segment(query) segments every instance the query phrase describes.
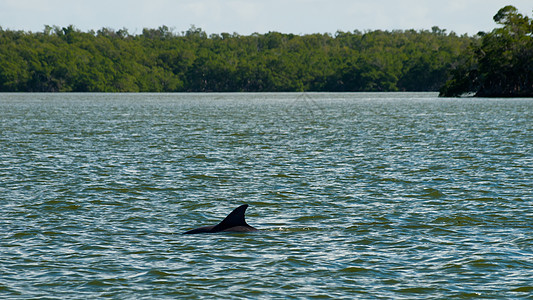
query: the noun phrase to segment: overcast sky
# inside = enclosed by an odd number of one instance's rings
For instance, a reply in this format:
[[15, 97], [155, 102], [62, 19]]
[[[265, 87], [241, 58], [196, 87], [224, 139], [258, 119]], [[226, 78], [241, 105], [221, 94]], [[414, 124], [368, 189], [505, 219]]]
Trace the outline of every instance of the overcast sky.
[[496, 26], [491, 18], [501, 7], [511, 4], [518, 8], [521, 13], [532, 16], [533, 0], [447, 0], [443, 1], [425, 0], [289, 0], [0, 0], [0, 25], [5, 29], [33, 31], [42, 31], [45, 25], [67, 26], [72, 25], [83, 31], [105, 27], [116, 29], [127, 28], [131, 34], [140, 34], [143, 28], [156, 28], [164, 24], [177, 32], [185, 31], [192, 25], [201, 28], [209, 34], [226, 32], [247, 35], [255, 32], [262, 33], [273, 31], [298, 34], [317, 33], [334, 33], [338, 30], [345, 31], [361, 30], [428, 29], [434, 26], [461, 34], [475, 34], [479, 31], [490, 31]]

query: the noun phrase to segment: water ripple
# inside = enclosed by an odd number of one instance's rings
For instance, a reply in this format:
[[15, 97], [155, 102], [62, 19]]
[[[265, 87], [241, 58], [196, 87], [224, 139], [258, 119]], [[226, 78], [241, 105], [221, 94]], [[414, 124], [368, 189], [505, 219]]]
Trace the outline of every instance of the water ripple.
[[[533, 268], [532, 153], [533, 102], [529, 99], [438, 99], [432, 94], [310, 94], [313, 100], [293, 94], [200, 94], [196, 95], [154, 94], [0, 94], [0, 206], [4, 216], [0, 221], [0, 297], [11, 298], [241, 298], [428, 299], [468, 298], [503, 299], [531, 297]], [[230, 210], [243, 203], [250, 204], [246, 220], [262, 231], [246, 234], [181, 235], [184, 230], [218, 223]]]

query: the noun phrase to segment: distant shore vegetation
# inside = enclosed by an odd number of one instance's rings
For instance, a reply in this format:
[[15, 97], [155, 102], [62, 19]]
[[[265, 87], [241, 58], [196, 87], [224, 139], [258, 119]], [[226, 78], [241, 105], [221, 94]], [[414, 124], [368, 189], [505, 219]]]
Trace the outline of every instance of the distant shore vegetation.
[[435, 27], [430, 31], [396, 31], [338, 32], [334, 35], [326, 34], [297, 35], [274, 32], [246, 36], [226, 33], [208, 35], [202, 30], [193, 26], [185, 32], [176, 33], [165, 26], [154, 29], [144, 29], [141, 34], [133, 35], [127, 29], [115, 30], [106, 27], [97, 31], [83, 32], [72, 26], [67, 27], [45, 26], [44, 31], [35, 33], [0, 29], [0, 91], [5, 92], [25, 91], [30, 92], [262, 92], [307, 91], [435, 91], [446, 82], [448, 69], [459, 61], [461, 53], [465, 51], [474, 39], [467, 36], [457, 36]]
[[[496, 23], [504, 25], [490, 33], [474, 36], [460, 35], [435, 27], [430, 30], [361, 31], [298, 35], [273, 32], [262, 34], [240, 35], [236, 33], [207, 34], [200, 28], [194, 26], [183, 32], [176, 32], [165, 25], [155, 29], [144, 29], [140, 34], [132, 34], [125, 28], [119, 30], [104, 28], [96, 31], [82, 32], [72, 25], [67, 27], [45, 26], [43, 32], [26, 32], [0, 28], [0, 92], [290, 92], [313, 91], [337, 92], [378, 91], [440, 91], [442, 96], [458, 96], [473, 92], [479, 95], [519, 93], [526, 94], [531, 91], [532, 69], [532, 21], [507, 6], [498, 12]], [[511, 88], [506, 86], [505, 81], [512, 74], [520, 82]], [[504, 77], [491, 78], [487, 73], [504, 71]], [[491, 56], [504, 56], [504, 62]], [[495, 81], [499, 86], [493, 88]]]
[[440, 90], [440, 96], [459, 96], [471, 94], [480, 97], [533, 97], [533, 18], [523, 15], [513, 6], [505, 6], [497, 12], [493, 19], [500, 26], [489, 33], [479, 32], [478, 39], [474, 39], [466, 50], [453, 65], [450, 71], [450, 78]]

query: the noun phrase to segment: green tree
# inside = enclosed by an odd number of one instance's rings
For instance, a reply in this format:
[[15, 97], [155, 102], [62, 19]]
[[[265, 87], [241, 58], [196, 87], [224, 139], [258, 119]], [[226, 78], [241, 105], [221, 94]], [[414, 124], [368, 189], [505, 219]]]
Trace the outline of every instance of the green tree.
[[462, 63], [451, 71], [451, 77], [442, 88], [440, 94], [442, 96], [459, 96], [470, 93], [483, 97], [533, 97], [533, 19], [523, 15], [513, 6], [504, 6], [493, 18], [496, 23], [502, 26], [489, 33], [480, 33], [481, 40], [479, 44], [475, 44], [465, 53]]
[[[461, 52], [473, 39], [466, 36], [458, 37], [436, 27], [429, 31], [396, 31], [338, 32], [333, 36], [329, 34], [298, 35], [275, 32], [245, 36], [227, 33], [207, 35], [202, 29], [192, 26], [189, 30], [177, 34], [165, 26], [154, 29], [145, 28], [141, 34], [133, 35], [124, 28], [117, 31], [111, 28], [103, 28], [96, 31], [82, 32], [71, 25], [67, 27], [45, 26], [43, 32], [33, 33], [0, 29], [0, 91], [99, 92], [209, 92], [213, 91], [224, 92], [245, 91], [249, 92], [304, 91], [358, 91], [433, 90], [444, 83], [444, 70], [458, 62]], [[502, 22], [507, 22], [507, 15], [503, 13]]]

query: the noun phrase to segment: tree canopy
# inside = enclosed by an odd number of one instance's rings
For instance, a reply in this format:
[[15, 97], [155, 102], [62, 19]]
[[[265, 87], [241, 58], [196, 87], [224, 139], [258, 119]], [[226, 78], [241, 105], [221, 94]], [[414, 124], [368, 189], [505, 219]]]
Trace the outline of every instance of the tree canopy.
[[[461, 54], [465, 52], [474, 39], [465, 35], [459, 36], [437, 27], [427, 30], [370, 31], [338, 32], [334, 34], [318, 34], [298, 35], [273, 32], [245, 36], [234, 33], [207, 34], [199, 28], [193, 27], [184, 32], [177, 33], [165, 26], [154, 29], [145, 29], [139, 34], [130, 34], [127, 29], [115, 30], [107, 27], [96, 31], [82, 32], [71, 25], [67, 27], [46, 26], [42, 32], [29, 32], [0, 29], [0, 92], [229, 92], [330, 91], [438, 91], [448, 77], [448, 70], [461, 61]], [[503, 15], [501, 21], [506, 22], [508, 15]]]
[[523, 15], [513, 6], [505, 6], [497, 12], [493, 19], [500, 26], [489, 33], [478, 33], [479, 38], [470, 46], [452, 68], [450, 78], [440, 90], [440, 96], [459, 96], [467, 94], [474, 94], [481, 97], [533, 97], [533, 19]]

